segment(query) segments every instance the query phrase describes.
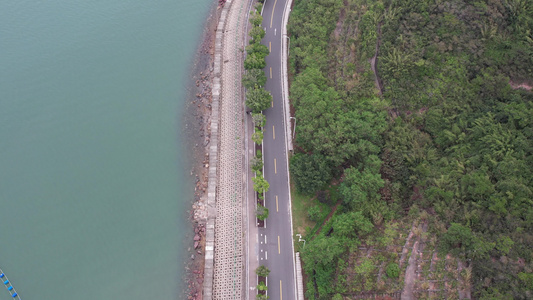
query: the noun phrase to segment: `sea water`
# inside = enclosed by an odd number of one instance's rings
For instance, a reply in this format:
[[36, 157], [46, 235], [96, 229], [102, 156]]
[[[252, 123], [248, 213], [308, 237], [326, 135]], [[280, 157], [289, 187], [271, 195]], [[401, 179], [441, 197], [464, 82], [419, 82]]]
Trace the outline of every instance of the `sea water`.
[[[183, 276], [187, 245], [184, 236], [189, 228], [185, 211], [191, 206], [192, 190], [185, 144], [180, 129], [190, 68], [212, 0], [103, 0], [2, 1], [0, 5], [0, 264], [23, 299], [70, 299], [74, 300], [115, 299], [177, 299], [183, 294]], [[9, 298], [8, 291], [0, 287], [0, 300]]]

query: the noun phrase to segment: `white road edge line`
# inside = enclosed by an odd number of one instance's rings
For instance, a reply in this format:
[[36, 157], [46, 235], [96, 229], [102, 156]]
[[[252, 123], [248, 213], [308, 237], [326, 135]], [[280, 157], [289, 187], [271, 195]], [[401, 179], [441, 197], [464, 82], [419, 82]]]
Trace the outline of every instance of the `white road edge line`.
[[[285, 36], [287, 36], [287, 24], [292, 0], [287, 0], [286, 5], [284, 8], [283, 12], [281, 28], [282, 32], [280, 35], [282, 47], [282, 70], [285, 76], [282, 76], [282, 90], [283, 104], [283, 112], [284, 110], [287, 124], [290, 124], [289, 113], [287, 110], [288, 100], [288, 87], [287, 68], [287, 59], [283, 50], [287, 48], [287, 42]], [[292, 203], [290, 185], [290, 178], [288, 156], [290, 152], [289, 143], [289, 138], [291, 138], [289, 127], [289, 133], [285, 130], [287, 154], [286, 156], [287, 182], [289, 194], [288, 195], [289, 212], [290, 220], [290, 226], [291, 240], [294, 237], [292, 215]], [[293, 271], [294, 293], [293, 295], [294, 299], [298, 299], [298, 293], [297, 291], [298, 287], [296, 275], [296, 268], [294, 246], [294, 240], [291, 244], [292, 257], [293, 261]], [[290, 142], [292, 146], [292, 139]], [[303, 298], [298, 300], [304, 300]]]

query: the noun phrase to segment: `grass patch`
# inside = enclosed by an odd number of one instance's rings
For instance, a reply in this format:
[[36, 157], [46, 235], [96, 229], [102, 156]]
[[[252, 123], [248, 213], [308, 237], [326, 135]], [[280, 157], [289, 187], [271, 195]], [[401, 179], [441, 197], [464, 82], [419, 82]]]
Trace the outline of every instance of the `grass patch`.
[[301, 234], [303, 237], [306, 233], [306, 228], [313, 228], [316, 223], [310, 220], [307, 215], [309, 207], [320, 203], [318, 201], [315, 197], [301, 194], [297, 192], [293, 184], [291, 182], [291, 192], [292, 208], [293, 228], [294, 234]]
[[[310, 195], [299, 193], [296, 188], [291, 177], [291, 192], [293, 227], [294, 234], [301, 234], [302, 236], [307, 235], [315, 230], [312, 229], [323, 223], [325, 219], [337, 202], [339, 198], [338, 185], [331, 185], [326, 188], [324, 192], [320, 192], [318, 194]], [[310, 208], [315, 206], [319, 208], [320, 212], [314, 221], [310, 219], [308, 213]], [[319, 201], [320, 193], [328, 198], [325, 204]], [[320, 223], [319, 225], [316, 220]]]
[[[303, 194], [297, 192], [293, 185], [291, 183], [292, 214], [293, 220], [293, 230], [295, 234], [300, 234], [303, 236], [307, 235], [312, 232], [314, 228], [318, 227], [324, 221], [327, 216], [331, 211], [331, 207], [327, 204], [320, 202], [316, 196], [307, 195]], [[310, 219], [308, 213], [310, 208], [315, 206], [321, 209], [317, 219], [319, 222], [314, 221]]]
[[[293, 227], [293, 231], [295, 235], [300, 234], [307, 242], [311, 239], [310, 234], [315, 232], [325, 220], [329, 213], [331, 212], [332, 206], [319, 201], [316, 195], [308, 195], [297, 192], [293, 183], [291, 181], [291, 192]], [[311, 220], [308, 214], [309, 208], [314, 206], [316, 206], [320, 209], [320, 213], [318, 217], [318, 222]], [[298, 242], [298, 237], [294, 236], [295, 252], [303, 246], [303, 242]], [[327, 188], [330, 195], [332, 193], [331, 188]], [[333, 194], [334, 192], [336, 197], [336, 189], [333, 189]]]

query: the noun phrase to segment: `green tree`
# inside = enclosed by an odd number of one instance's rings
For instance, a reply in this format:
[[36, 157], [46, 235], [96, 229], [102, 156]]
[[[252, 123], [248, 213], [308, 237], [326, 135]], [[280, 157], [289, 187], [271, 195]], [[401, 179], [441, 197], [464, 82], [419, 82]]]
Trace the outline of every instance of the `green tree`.
[[250, 166], [251, 168], [255, 173], [260, 172], [262, 171], [263, 165], [263, 161], [261, 157], [254, 156], [250, 161]]
[[263, 132], [261, 130], [257, 129], [256, 129], [254, 133], [253, 133], [251, 138], [254, 143], [258, 145], [262, 144], [263, 138]]
[[343, 183], [341, 186], [341, 193], [344, 198], [344, 202], [349, 205], [353, 209], [358, 209], [368, 216], [379, 211], [377, 211], [383, 207], [380, 206], [375, 206], [380, 204], [380, 199], [379, 190], [384, 187], [384, 181], [379, 173], [373, 173], [367, 170], [360, 171], [355, 168], [351, 167], [345, 170], [345, 178]]
[[533, 273], [529, 273], [522, 272], [518, 273], [518, 275], [519, 279], [526, 285], [527, 289], [532, 290], [533, 290]]
[[257, 286], [257, 290], [262, 291], [266, 291], [268, 289], [265, 283], [266, 282], [260, 282]]
[[263, 277], [267, 277], [269, 275], [270, 271], [266, 266], [262, 265], [257, 268], [256, 268], [255, 272], [258, 276]]
[[255, 127], [264, 127], [266, 122], [266, 116], [261, 113], [254, 113], [256, 114], [252, 114], [252, 121]]
[[257, 206], [256, 212], [256, 216], [258, 219], [263, 221], [267, 219], [269, 215], [269, 209], [259, 204]]
[[309, 241], [301, 253], [304, 264], [304, 269], [307, 275], [315, 281], [318, 289], [318, 293], [324, 296], [332, 292], [332, 281], [334, 277], [335, 267], [337, 261], [339, 257], [345, 250], [345, 249], [338, 239], [334, 237], [327, 237], [320, 235]]
[[269, 184], [263, 176], [260, 173], [253, 177], [252, 180], [254, 184], [253, 187], [254, 191], [258, 192], [259, 194], [260, 199], [263, 199], [263, 195], [267, 192], [269, 188]]
[[263, 87], [265, 84], [267, 79], [265, 74], [263, 70], [261, 69], [248, 69], [246, 73], [243, 75], [243, 79], [242, 80], [243, 84], [246, 89], [250, 89], [254, 88]]
[[385, 115], [381, 112], [375, 112], [382, 105], [380, 99], [362, 99], [351, 107], [351, 109], [347, 108], [347, 101], [340, 98], [338, 93], [332, 88], [321, 89], [314, 84], [299, 87], [297, 81], [290, 90], [296, 90], [303, 95], [294, 95], [295, 101], [299, 107], [295, 114], [299, 124], [296, 129], [296, 142], [302, 147], [304, 151], [322, 154], [334, 168], [348, 162], [352, 162], [360, 160], [366, 156], [379, 153], [379, 146], [382, 142], [381, 134], [385, 129]]
[[507, 236], [501, 236], [497, 241], [496, 246], [496, 250], [498, 250], [501, 254], [505, 256], [508, 255], [512, 248], [514, 244], [513, 240]]
[[373, 274], [376, 269], [376, 266], [371, 259], [372, 258], [367, 257], [363, 257], [359, 264], [353, 268], [355, 273], [360, 274], [366, 277], [372, 274]]
[[248, 54], [248, 55], [253, 54], [254, 54], [264, 59], [269, 53], [269, 51], [268, 47], [262, 44], [258, 43], [254, 43], [247, 46], [246, 45], [246, 50]]
[[398, 230], [399, 224], [396, 222], [392, 221], [386, 223], [384, 233], [378, 239], [379, 242], [381, 246], [386, 247], [393, 245], [394, 241], [398, 238]]
[[341, 294], [338, 294], [338, 293], [334, 295], [332, 299], [333, 300], [342, 300], [344, 299]]
[[261, 69], [265, 68], [266, 64], [266, 62], [264, 58], [261, 54], [257, 53], [253, 53], [248, 55], [244, 61], [244, 67], [246, 70], [255, 69]]
[[260, 13], [256, 11], [251, 15], [250, 20], [251, 24], [256, 27], [261, 26], [263, 19], [263, 18]]
[[319, 206], [315, 205], [312, 205], [308, 210], [308, 216], [310, 220], [316, 222], [320, 220], [321, 214], [321, 210]]
[[264, 110], [271, 106], [272, 98], [271, 93], [261, 88], [254, 88], [247, 91], [246, 96], [246, 106], [250, 108], [253, 113], [259, 113]]
[[400, 274], [400, 269], [397, 263], [391, 263], [387, 265], [386, 269], [386, 273], [389, 278], [398, 278]]
[[334, 235], [341, 237], [345, 237], [354, 238], [360, 235], [365, 235], [371, 232], [374, 227], [370, 220], [369, 220], [358, 211], [350, 212], [335, 216], [333, 223]]
[[383, 67], [388, 73], [392, 74], [393, 78], [397, 78], [401, 76], [405, 76], [408, 72], [408, 68], [412, 65], [413, 57], [412, 59], [412, 54], [402, 51], [396, 48], [393, 48], [392, 51], [387, 54], [381, 58], [383, 62]]
[[325, 186], [332, 178], [331, 170], [324, 156], [320, 154], [313, 154], [311, 155], [298, 153], [290, 158], [290, 169], [291, 173], [294, 177], [296, 188], [300, 193], [310, 194], [319, 190]]
[[451, 250], [457, 248], [464, 248], [469, 249], [473, 246], [474, 242], [474, 236], [470, 228], [457, 223], [452, 223], [445, 234], [441, 237], [440, 242], [440, 251], [446, 253]]
[[266, 300], [270, 298], [266, 295], [261, 294], [257, 294], [256, 296], [256, 300]]
[[469, 258], [479, 259], [487, 257], [489, 252], [495, 248], [495, 243], [488, 242], [479, 236], [472, 232], [470, 228], [457, 223], [452, 223], [445, 234], [441, 238], [439, 248], [443, 253], [451, 252], [456, 255], [463, 253]]
[[260, 43], [261, 39], [265, 36], [265, 32], [263, 28], [260, 26], [254, 26], [250, 31], [249, 36], [250, 34], [251, 38], [250, 43]]

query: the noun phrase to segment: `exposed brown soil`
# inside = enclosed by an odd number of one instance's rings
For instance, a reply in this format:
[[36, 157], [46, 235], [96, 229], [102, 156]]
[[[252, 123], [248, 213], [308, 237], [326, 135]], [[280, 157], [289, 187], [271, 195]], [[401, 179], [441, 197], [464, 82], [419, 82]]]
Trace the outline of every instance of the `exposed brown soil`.
[[[422, 255], [420, 254], [424, 249], [424, 244], [421, 237], [422, 233], [426, 232], [428, 227], [426, 222], [425, 224], [418, 225], [421, 230], [420, 235], [416, 237], [416, 240], [412, 248], [412, 252], [405, 272], [404, 283], [404, 288], [401, 295], [401, 299], [415, 299], [414, 292], [415, 280], [419, 279], [416, 273], [418, 265], [418, 258]], [[414, 226], [409, 235], [412, 236], [413, 232]]]
[[413, 231], [416, 226], [413, 224], [410, 231], [408, 235], [404, 247], [403, 245], [402, 254], [399, 263], [400, 269], [402, 269], [403, 263], [404, 265], [406, 259], [409, 252], [409, 247], [410, 249], [413, 245], [414, 241], [413, 242], [414, 231]]
[[383, 91], [382, 84], [377, 71], [378, 56], [379, 52], [379, 48], [381, 41], [381, 24], [380, 22], [377, 26], [377, 34], [378, 34], [376, 42], [375, 52], [374, 56], [370, 59], [371, 67], [372, 70], [375, 76], [375, 84], [376, 88], [379, 92], [379, 95], [383, 95]]
[[[334, 31], [334, 36], [336, 40], [338, 40], [342, 31], [342, 27], [346, 16], [346, 12], [344, 8], [341, 8], [339, 19], [336, 25], [336, 27]], [[343, 5], [345, 8], [348, 4], [346, 0], [343, 1]]]
[[510, 81], [510, 86], [514, 89], [526, 89], [524, 90], [532, 91], [533, 89], [533, 83], [526, 82], [520, 83], [518, 83]]

